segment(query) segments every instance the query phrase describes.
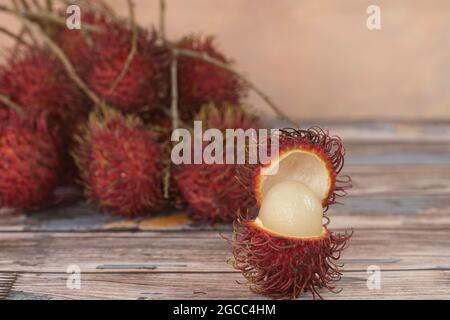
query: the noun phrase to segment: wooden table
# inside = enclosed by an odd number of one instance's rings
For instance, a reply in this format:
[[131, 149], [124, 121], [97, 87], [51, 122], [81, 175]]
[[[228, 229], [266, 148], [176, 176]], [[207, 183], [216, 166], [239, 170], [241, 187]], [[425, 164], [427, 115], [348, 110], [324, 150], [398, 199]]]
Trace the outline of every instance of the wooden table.
[[[248, 291], [245, 285], [236, 283], [244, 279], [226, 263], [230, 255], [228, 246], [218, 233], [229, 234], [230, 228], [226, 226], [207, 227], [190, 223], [183, 212], [151, 218], [128, 220], [103, 215], [82, 203], [30, 215], [0, 215], [0, 298], [15, 299], [185, 299], [256, 299], [260, 297]], [[345, 171], [353, 177], [354, 187], [342, 206], [335, 206], [328, 212], [332, 219], [332, 228], [338, 230], [353, 227], [356, 232], [342, 260], [345, 264], [343, 279], [339, 284], [343, 291], [339, 294], [323, 293], [324, 299], [450, 299], [450, 122], [437, 122], [393, 122], [323, 123], [345, 140], [348, 154]], [[81, 289], [68, 289], [66, 285], [68, 277], [67, 267], [76, 264], [81, 270]], [[370, 290], [367, 285], [369, 266], [380, 267], [380, 288]]]

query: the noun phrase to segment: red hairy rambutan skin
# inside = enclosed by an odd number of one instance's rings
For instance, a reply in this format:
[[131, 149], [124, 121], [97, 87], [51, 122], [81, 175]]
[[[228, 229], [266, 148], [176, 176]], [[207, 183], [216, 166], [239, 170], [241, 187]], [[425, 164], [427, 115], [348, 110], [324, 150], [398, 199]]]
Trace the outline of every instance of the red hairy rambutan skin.
[[[346, 190], [352, 187], [352, 182], [350, 177], [346, 175], [339, 175], [344, 165], [345, 149], [342, 141], [339, 137], [330, 135], [328, 130], [324, 130], [318, 127], [312, 127], [306, 130], [289, 128], [281, 129], [279, 133], [279, 153], [276, 155], [272, 155], [272, 158], [267, 164], [246, 164], [239, 167], [238, 178], [243, 184], [251, 187], [247, 188], [247, 196], [254, 200], [250, 207], [242, 207], [243, 211], [253, 207], [259, 207], [262, 201], [261, 184], [262, 169], [270, 165], [275, 159], [274, 157], [281, 157], [284, 153], [297, 149], [307, 151], [314, 154], [325, 162], [331, 183], [331, 187], [328, 191], [328, 195], [322, 204], [326, 211], [330, 205], [337, 203], [337, 198], [347, 195]], [[270, 150], [270, 140], [269, 138], [267, 149]]]
[[19, 55], [0, 68], [0, 94], [7, 96], [14, 102], [22, 106], [27, 116], [38, 116], [44, 112], [51, 117], [56, 117], [64, 122], [65, 126], [70, 126], [74, 119], [88, 111], [88, 106], [83, 95], [68, 77], [63, 66], [58, 59], [42, 49], [35, 49], [37, 50], [23, 52]]
[[319, 236], [308, 238], [287, 238], [276, 235], [258, 226], [254, 220], [250, 221], [239, 219], [235, 222], [233, 237], [227, 240], [231, 243], [233, 257], [232, 264], [236, 269], [241, 271], [248, 282], [253, 292], [277, 299], [294, 299], [306, 292], [311, 292], [314, 299], [322, 298], [319, 290], [325, 288], [332, 292], [337, 293], [334, 283], [340, 280], [342, 275], [338, 261], [352, 234], [337, 234], [328, 230], [325, 225], [323, 233]]
[[[42, 49], [37, 49], [33, 51], [23, 51], [18, 56], [11, 60], [0, 69], [0, 94], [7, 96], [14, 102], [22, 107], [25, 115], [30, 118], [37, 118], [45, 113], [49, 127], [58, 127], [58, 140], [60, 141], [61, 153], [65, 158], [63, 162], [66, 167], [64, 174], [68, 177], [62, 181], [70, 183], [76, 175], [74, 166], [67, 151], [73, 143], [73, 136], [78, 125], [85, 120], [92, 104], [87, 99], [68, 77], [64, 67], [52, 54]], [[0, 105], [0, 118], [7, 118], [9, 113], [8, 107]]]
[[138, 112], [144, 109], [155, 109], [162, 104], [167, 97], [167, 74], [161, 71], [166, 68], [168, 61], [168, 51], [155, 43], [157, 39], [155, 32], [148, 34], [142, 30], [138, 30], [137, 43], [137, 51], [128, 67], [126, 72], [114, 88], [113, 86], [121, 75], [131, 50], [132, 32], [122, 27], [114, 27], [97, 42], [96, 50], [97, 60], [91, 71], [87, 81], [91, 88], [111, 106], [119, 110], [127, 112]]
[[[240, 99], [244, 96], [246, 91], [245, 87], [241, 81], [229, 72], [216, 66], [200, 60], [187, 57], [179, 57], [178, 62], [178, 75], [179, 103], [180, 115], [183, 120], [190, 121], [203, 105], [209, 103], [213, 103], [219, 106], [226, 103], [234, 105], [239, 104]], [[202, 37], [187, 36], [183, 38], [179, 43], [180, 48], [192, 50], [200, 53], [204, 53], [226, 64], [231, 64], [232, 61], [227, 58], [218, 50], [214, 44], [213, 37], [200, 38]]]
[[152, 133], [147, 130], [139, 119], [133, 116], [124, 116], [114, 110], [103, 108], [102, 110], [93, 112], [90, 116], [88, 124], [83, 128], [83, 133], [77, 137], [79, 145], [74, 151], [74, 155], [88, 199], [106, 211], [126, 216], [132, 216], [152, 212], [161, 208], [165, 203], [162, 184], [163, 164], [160, 157], [162, 149]]
[[45, 201], [51, 199], [53, 192], [59, 181], [59, 175], [61, 172], [61, 159], [58, 144], [54, 138], [55, 135], [49, 131], [46, 120], [43, 116], [39, 117], [36, 121], [28, 119], [23, 119], [14, 113], [10, 113], [7, 121], [0, 123], [0, 207], [5, 207], [17, 209], [34, 209], [46, 205]]
[[[236, 217], [238, 210], [243, 206], [249, 206], [252, 202], [246, 191], [246, 186], [240, 183], [236, 177], [236, 172], [239, 166], [238, 164], [226, 164], [224, 160], [224, 164], [183, 164], [174, 167], [174, 179], [183, 197], [189, 203], [191, 217], [195, 220], [206, 221], [212, 223], [225, 223], [232, 222]], [[204, 130], [211, 128], [215, 128], [224, 131], [227, 129], [246, 129], [259, 127], [256, 118], [247, 114], [238, 106], [224, 106], [220, 110], [213, 105], [204, 106], [196, 119], [202, 121]]]

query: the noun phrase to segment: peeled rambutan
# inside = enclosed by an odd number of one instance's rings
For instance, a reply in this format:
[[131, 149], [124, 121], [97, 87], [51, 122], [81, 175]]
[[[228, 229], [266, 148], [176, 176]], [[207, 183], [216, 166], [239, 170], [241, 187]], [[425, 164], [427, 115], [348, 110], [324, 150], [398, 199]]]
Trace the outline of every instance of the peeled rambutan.
[[156, 43], [157, 37], [154, 32], [148, 33], [140, 29], [138, 31], [136, 53], [123, 74], [131, 49], [132, 31], [120, 26], [115, 26], [108, 29], [108, 33], [101, 37], [96, 44], [97, 59], [88, 77], [87, 81], [91, 88], [112, 107], [125, 112], [139, 112], [145, 109], [154, 110], [162, 105], [167, 98], [168, 87], [166, 78], [168, 75], [161, 70], [167, 70], [168, 56], [168, 51]]
[[[182, 119], [186, 121], [191, 121], [194, 115], [200, 110], [201, 106], [209, 103], [213, 103], [219, 106], [225, 104], [238, 105], [241, 99], [245, 94], [246, 90], [244, 84], [237, 78], [229, 72], [206, 62], [188, 57], [179, 57], [178, 67], [179, 108]], [[226, 64], [230, 64], [233, 62], [224, 55], [215, 47], [213, 36], [204, 38], [192, 36], [188, 36], [179, 41], [178, 47], [206, 54]]]
[[160, 209], [165, 203], [163, 191], [163, 170], [164, 166], [160, 157], [162, 148], [153, 134], [146, 129], [140, 119], [132, 115], [124, 116], [118, 112], [106, 107], [91, 113], [88, 123], [83, 127], [81, 135], [77, 137], [78, 145], [73, 154], [80, 172], [82, 182], [85, 188], [87, 199], [106, 211], [126, 216], [140, 215]]
[[340, 139], [336, 137], [329, 137], [328, 132], [315, 128], [307, 130], [285, 129], [278, 133], [279, 152], [272, 155], [264, 165], [248, 165], [240, 167], [242, 175], [239, 175], [241, 182], [249, 186], [250, 191], [248, 196], [254, 200], [250, 207], [246, 207], [247, 203], [242, 206], [240, 216], [235, 222], [233, 237], [229, 240], [232, 246], [233, 264], [236, 269], [240, 270], [248, 281], [252, 291], [275, 298], [295, 298], [307, 291], [311, 292], [314, 298], [321, 298], [319, 289], [325, 288], [336, 293], [334, 283], [341, 278], [340, 266], [336, 263], [352, 234], [339, 235], [330, 231], [326, 228], [330, 218], [324, 216], [324, 210], [335, 201], [336, 195], [341, 195], [352, 185], [349, 176], [343, 179], [337, 177], [343, 166], [345, 152]]
[[[269, 159], [265, 163], [249, 164], [240, 167], [239, 178], [244, 184], [249, 186], [249, 196], [255, 200], [253, 206], [259, 207], [266, 192], [274, 185], [287, 179], [301, 182], [305, 184], [316, 193], [325, 209], [330, 205], [336, 203], [338, 197], [346, 196], [346, 190], [352, 186], [350, 177], [340, 175], [344, 163], [345, 149], [341, 139], [336, 136], [330, 136], [329, 132], [314, 126], [308, 130], [294, 129], [280, 129], [278, 135], [278, 154], [268, 155]], [[270, 150], [270, 138], [266, 146]]]
[[[219, 163], [208, 164], [204, 162], [201, 164], [183, 164], [175, 166], [174, 171], [174, 179], [184, 199], [188, 202], [190, 209], [191, 217], [196, 220], [205, 221], [212, 223], [219, 223], [230, 222], [234, 220], [239, 209], [244, 205], [250, 205], [249, 201], [251, 201], [245, 191], [246, 187], [239, 182], [236, 177], [236, 172], [239, 165], [235, 164], [226, 164], [224, 159], [223, 164]], [[258, 123], [256, 118], [244, 112], [241, 107], [228, 105], [224, 106], [219, 109], [213, 105], [205, 105], [195, 119], [202, 122], [204, 130], [212, 128], [221, 130], [224, 134], [226, 129], [243, 129], [258, 128]]]
[[15, 113], [11, 112], [7, 120], [0, 123], [0, 207], [4, 207], [16, 209], [33, 209], [47, 205], [46, 201], [51, 199], [53, 192], [59, 181], [62, 166], [58, 143], [54, 140], [55, 134], [49, 131], [45, 116], [40, 116], [37, 120], [29, 118], [25, 119]]

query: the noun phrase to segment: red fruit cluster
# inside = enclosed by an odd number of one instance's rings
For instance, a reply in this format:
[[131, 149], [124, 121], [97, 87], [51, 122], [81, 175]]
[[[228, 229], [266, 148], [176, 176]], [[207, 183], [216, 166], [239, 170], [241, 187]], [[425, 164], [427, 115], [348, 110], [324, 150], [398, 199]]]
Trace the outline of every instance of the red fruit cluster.
[[131, 116], [126, 117], [112, 110], [105, 109], [91, 114], [89, 121], [78, 138], [79, 145], [74, 154], [86, 192], [87, 198], [104, 210], [123, 215], [129, 216], [151, 212], [161, 208], [164, 203], [162, 183], [163, 165], [160, 157], [162, 149], [155, 139], [154, 135], [146, 131], [142, 123], [138, 118]]
[[58, 183], [62, 164], [59, 155], [58, 146], [54, 138], [54, 134], [49, 131], [44, 117], [40, 117], [35, 123], [28, 120], [24, 120], [15, 114], [10, 114], [8, 120], [3, 122], [0, 127], [0, 208], [4, 207], [20, 209], [33, 209], [39, 206], [51, 197], [54, 189]]
[[[200, 109], [204, 105], [208, 103], [213, 103], [217, 105], [228, 104], [238, 105], [245, 92], [245, 87], [242, 83], [236, 76], [225, 70], [206, 62], [188, 57], [180, 57], [178, 64], [179, 71], [178, 78], [178, 82], [180, 102], [180, 111], [181, 115], [184, 120], [190, 120]], [[192, 36], [183, 38], [179, 43], [180, 48], [186, 49], [205, 54], [226, 64], [231, 64], [231, 60], [227, 58], [215, 47], [213, 37], [208, 37], [204, 39]]]

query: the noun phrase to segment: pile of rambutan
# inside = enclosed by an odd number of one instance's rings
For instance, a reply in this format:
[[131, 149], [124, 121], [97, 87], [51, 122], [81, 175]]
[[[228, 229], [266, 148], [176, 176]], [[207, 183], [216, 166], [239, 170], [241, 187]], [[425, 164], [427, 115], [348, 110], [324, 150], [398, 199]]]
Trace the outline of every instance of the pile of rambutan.
[[[156, 30], [146, 30], [136, 24], [132, 15], [127, 19], [118, 18], [102, 0], [91, 1], [80, 0], [82, 29], [69, 30], [65, 24], [66, 12], [64, 7], [33, 15], [16, 12], [26, 23], [25, 33], [32, 34], [33, 45], [18, 35], [16, 48], [7, 50], [0, 71], [0, 209], [7, 208], [20, 212], [37, 210], [62, 201], [55, 194], [58, 186], [83, 189], [84, 198], [103, 212], [130, 217], [155, 214], [170, 208], [185, 209], [193, 220], [210, 224], [234, 222], [233, 236], [228, 239], [232, 248], [233, 266], [242, 272], [254, 292], [277, 298], [295, 298], [307, 291], [319, 298], [322, 287], [334, 291], [333, 283], [340, 279], [341, 271], [337, 262], [351, 235], [334, 233], [328, 229], [325, 212], [351, 185], [350, 178], [340, 176], [345, 152], [341, 140], [318, 128], [306, 130], [286, 129], [273, 133], [262, 141], [260, 134], [261, 123], [244, 101], [250, 83], [232, 69], [233, 61], [218, 49], [213, 37], [187, 35], [172, 43]], [[270, 155], [267, 162], [246, 164], [251, 150], [272, 146], [275, 133], [280, 152]], [[228, 138], [229, 130], [242, 131], [246, 139], [230, 146], [223, 140], [217, 143], [225, 153], [212, 152], [208, 143], [220, 136]], [[180, 156], [189, 160], [180, 164], [172, 160], [180, 131], [193, 136]], [[201, 137], [200, 147], [210, 151], [209, 156], [202, 152], [199, 162], [191, 157], [199, 146], [195, 140], [197, 122], [203, 130], [212, 134], [209, 138]], [[228, 151], [244, 156], [244, 163], [228, 161]], [[247, 132], [257, 132], [252, 136], [246, 136]]]
[[[180, 207], [196, 203], [178, 187], [186, 184], [177, 181], [179, 168], [174, 168], [170, 161], [173, 120], [171, 116], [170, 46], [187, 49], [210, 55], [224, 63], [232, 63], [215, 46], [211, 37], [187, 36], [172, 44], [166, 43], [154, 29], [148, 31], [138, 25], [130, 18], [120, 18], [110, 12], [104, 1], [79, 1], [82, 29], [69, 29], [66, 25], [54, 22], [67, 18], [65, 7], [47, 12], [54, 19], [46, 20], [31, 20], [50, 41], [26, 46], [19, 42], [14, 49], [5, 50], [5, 60], [0, 69], [0, 122], [3, 135], [17, 125], [18, 132], [23, 132], [24, 123], [35, 133], [33, 145], [30, 133], [24, 138], [29, 145], [22, 143], [17, 148], [29, 148], [41, 146], [40, 142], [52, 139], [53, 147], [42, 154], [38, 152], [22, 151], [35, 156], [16, 164], [4, 162], [12, 170], [0, 172], [1, 188], [0, 205], [21, 209], [48, 206], [56, 187], [68, 185], [83, 188], [87, 199], [104, 211], [127, 216], [150, 214], [169, 206]], [[240, 81], [228, 72], [205, 62], [180, 56], [178, 72], [179, 101], [178, 106], [182, 127], [190, 129], [202, 106], [211, 102], [220, 107], [219, 112], [238, 105], [245, 90]], [[27, 179], [29, 175], [20, 178], [19, 168], [28, 164], [30, 168], [39, 163], [46, 164], [48, 170], [34, 176], [40, 180]], [[10, 154], [12, 140], [9, 136], [1, 146], [3, 152]], [[25, 201], [24, 197], [30, 193], [19, 192], [25, 188], [34, 189], [33, 201]], [[48, 163], [39, 158], [44, 155], [52, 159]], [[207, 221], [232, 220], [218, 217]], [[46, 135], [40, 133], [47, 127]], [[48, 167], [53, 162], [56, 168]], [[193, 176], [198, 171], [192, 168]]]

